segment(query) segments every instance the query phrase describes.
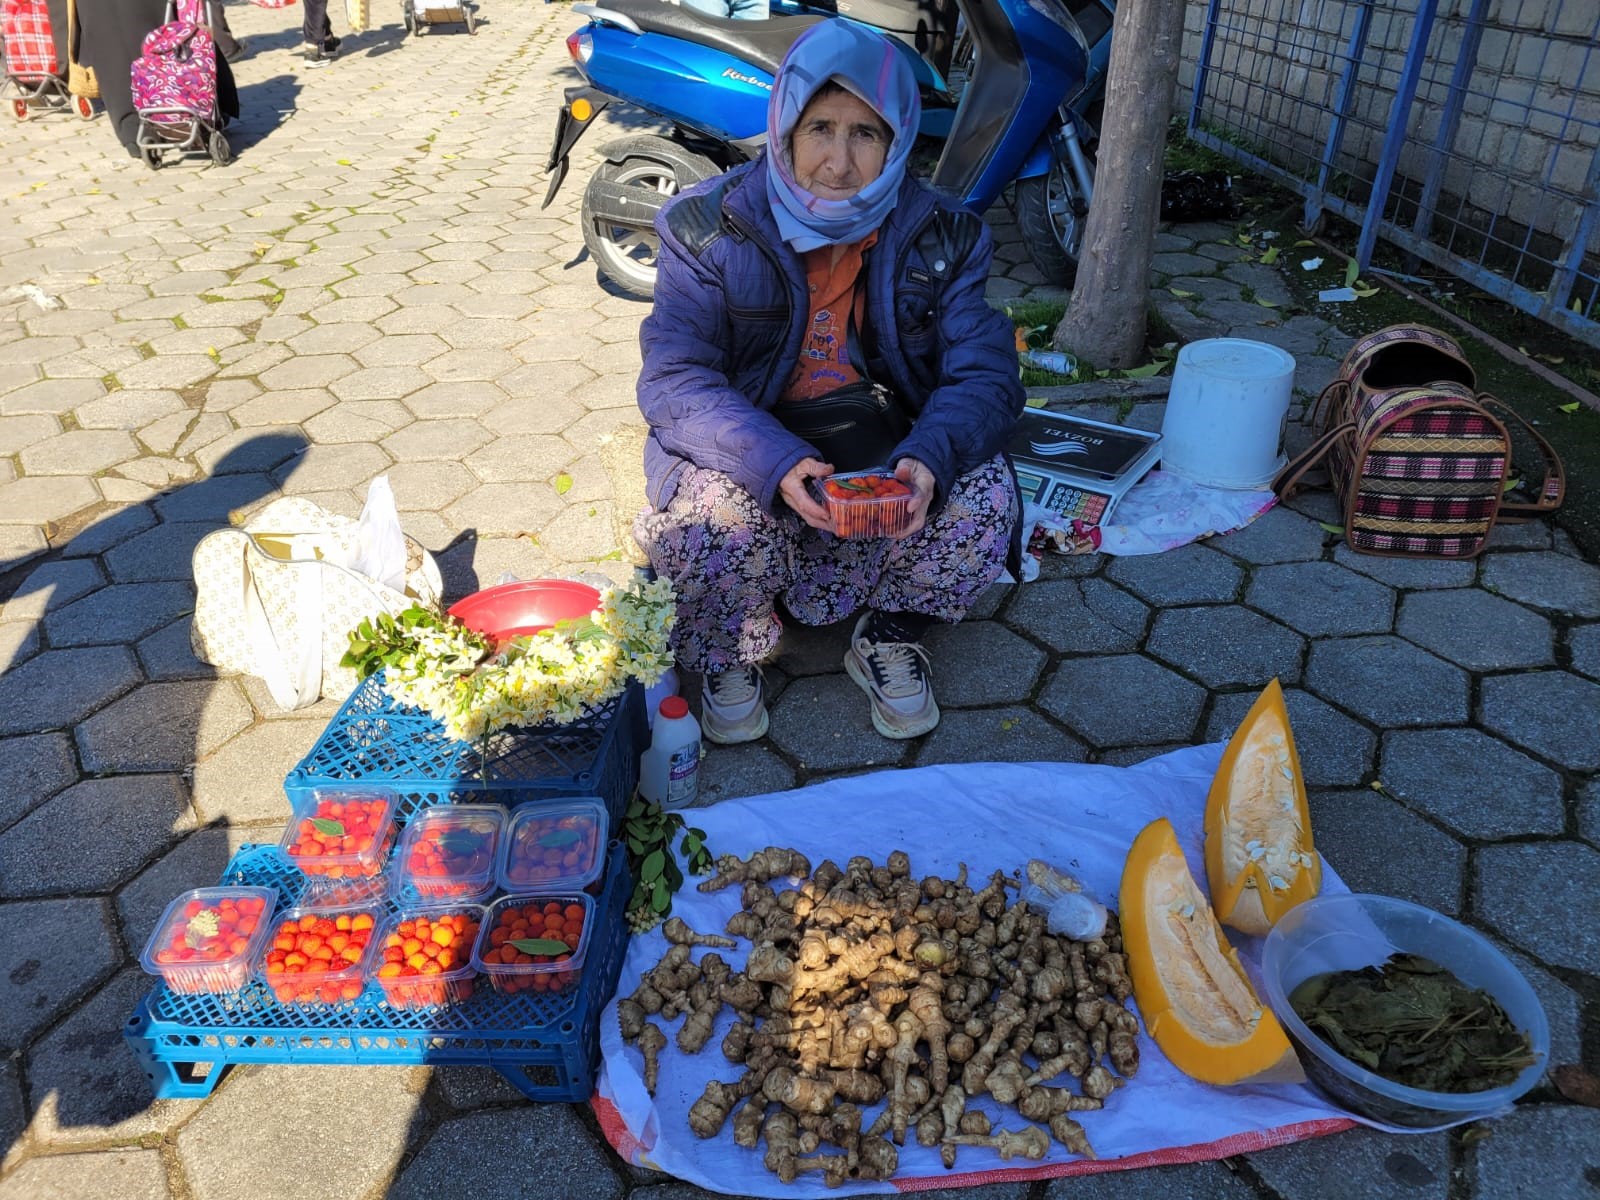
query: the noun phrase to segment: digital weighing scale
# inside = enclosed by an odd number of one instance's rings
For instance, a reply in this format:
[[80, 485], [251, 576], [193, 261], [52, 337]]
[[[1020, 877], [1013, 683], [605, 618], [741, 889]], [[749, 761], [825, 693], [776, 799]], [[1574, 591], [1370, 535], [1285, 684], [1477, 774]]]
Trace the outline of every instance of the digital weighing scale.
[[1039, 409], [1026, 408], [1008, 445], [1024, 501], [1094, 526], [1107, 522], [1120, 499], [1159, 461], [1161, 434]]

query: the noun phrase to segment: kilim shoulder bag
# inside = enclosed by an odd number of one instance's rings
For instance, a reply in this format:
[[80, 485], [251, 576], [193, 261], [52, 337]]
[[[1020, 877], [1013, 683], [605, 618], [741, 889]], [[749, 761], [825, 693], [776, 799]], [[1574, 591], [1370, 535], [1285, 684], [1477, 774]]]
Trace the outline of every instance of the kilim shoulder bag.
[[[1310, 469], [1325, 464], [1342, 507], [1346, 541], [1356, 551], [1389, 556], [1467, 558], [1480, 554], [1496, 521], [1519, 521], [1556, 511], [1565, 493], [1563, 464], [1547, 440], [1495, 397], [1476, 391], [1476, 375], [1453, 338], [1423, 325], [1395, 325], [1358, 339], [1313, 408], [1311, 421], [1322, 428], [1317, 442], [1283, 468], [1272, 486], [1281, 498], [1290, 496]], [[1505, 500], [1514, 449], [1508, 425], [1535, 446], [1543, 475], [1526, 480], [1530, 503]]]

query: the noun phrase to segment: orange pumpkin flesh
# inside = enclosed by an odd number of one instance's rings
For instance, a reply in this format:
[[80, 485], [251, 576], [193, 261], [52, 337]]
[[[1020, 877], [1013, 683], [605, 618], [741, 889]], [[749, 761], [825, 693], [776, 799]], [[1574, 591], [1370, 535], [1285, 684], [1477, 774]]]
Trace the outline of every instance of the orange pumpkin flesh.
[[1127, 859], [1120, 891], [1120, 921], [1134, 992], [1148, 1032], [1176, 1068], [1201, 1082], [1218, 1085], [1303, 1079], [1299, 1063], [1277, 1019], [1260, 1002], [1188, 866], [1169, 820], [1161, 818], [1148, 825], [1137, 837]]
[[1311, 824], [1302, 773], [1279, 681], [1273, 680], [1257, 699], [1226, 748], [1209, 793], [1204, 825], [1207, 878], [1215, 912], [1226, 926], [1263, 937], [1283, 914], [1321, 891], [1321, 861], [1312, 844]]

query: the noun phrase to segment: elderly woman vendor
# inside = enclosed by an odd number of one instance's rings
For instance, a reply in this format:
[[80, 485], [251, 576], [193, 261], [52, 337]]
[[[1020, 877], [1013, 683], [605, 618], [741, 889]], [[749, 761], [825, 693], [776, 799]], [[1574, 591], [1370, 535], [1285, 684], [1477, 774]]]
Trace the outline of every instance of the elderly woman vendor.
[[[913, 73], [901, 53], [882, 37], [842, 20], [816, 25], [794, 44], [774, 81], [765, 156], [676, 197], [657, 218], [660, 246], [654, 309], [643, 325], [639, 404], [650, 428], [644, 456], [651, 511], [638, 517], [634, 531], [658, 575], [671, 580], [680, 599], [674, 636], [679, 665], [704, 674], [702, 729], [714, 742], [735, 743], [762, 737], [768, 724], [760, 662], [776, 647], [781, 628], [777, 605], [805, 625], [831, 624], [860, 611], [843, 665], [869, 698], [872, 724], [886, 738], [915, 738], [940, 720], [921, 637], [933, 622], [958, 622], [1003, 569], [1020, 515], [1015, 480], [1002, 450], [1024, 405], [1010, 323], [984, 300], [993, 244], [986, 226], [905, 174], [921, 110]], [[911, 489], [910, 520], [895, 537], [840, 538], [813, 489], [831, 473], [882, 465]]]

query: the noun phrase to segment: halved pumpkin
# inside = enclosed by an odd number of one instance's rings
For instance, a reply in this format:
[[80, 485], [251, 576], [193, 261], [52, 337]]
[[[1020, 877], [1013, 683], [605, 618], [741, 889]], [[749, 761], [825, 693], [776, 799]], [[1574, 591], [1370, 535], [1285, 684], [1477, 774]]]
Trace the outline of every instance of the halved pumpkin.
[[1255, 936], [1265, 935], [1284, 913], [1320, 892], [1322, 865], [1314, 846], [1302, 772], [1280, 684], [1275, 678], [1261, 693], [1228, 744], [1210, 789], [1204, 823], [1206, 868], [1213, 908], [1224, 924]]
[[1303, 1079], [1299, 1063], [1276, 1017], [1262, 1005], [1190, 870], [1169, 820], [1162, 818], [1151, 823], [1137, 836], [1126, 862], [1120, 890], [1120, 916], [1124, 946], [1136, 998], [1149, 1034], [1175, 1066], [1198, 1081], [1218, 1085]]

